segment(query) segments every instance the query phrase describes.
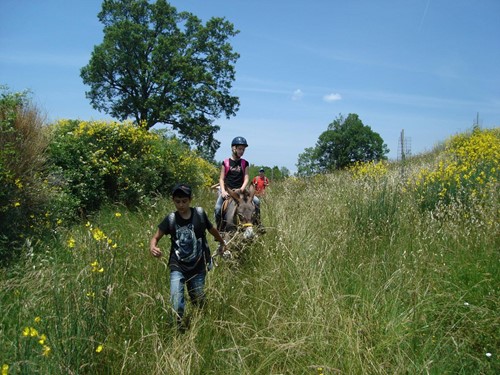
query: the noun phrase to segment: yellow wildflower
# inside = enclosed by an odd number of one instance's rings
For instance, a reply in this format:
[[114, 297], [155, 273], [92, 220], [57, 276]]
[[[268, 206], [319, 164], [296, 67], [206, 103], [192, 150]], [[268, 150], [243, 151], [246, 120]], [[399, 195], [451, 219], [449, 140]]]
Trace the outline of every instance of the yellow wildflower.
[[47, 338], [45, 334], [43, 334], [39, 336], [39, 344], [44, 345]]
[[17, 207], [21, 206], [21, 203], [20, 202], [16, 202], [12, 205], [15, 207]]
[[92, 263], [91, 262], [92, 272], [96, 272], [100, 273], [104, 272], [104, 268], [103, 267], [99, 268], [99, 264], [98, 264], [97, 260]]
[[40, 323], [41, 322], [41, 318], [38, 316], [34, 318], [34, 322], [36, 323]]
[[8, 373], [9, 365], [7, 364], [3, 364], [2, 367], [2, 373], [0, 374], [4, 375], [8, 375]]
[[96, 241], [100, 241], [107, 238], [103, 231], [98, 228], [96, 228], [92, 230], [92, 233], [93, 237]]
[[116, 212], [115, 215], [115, 217], [119, 218], [120, 217], [123, 215], [119, 212]]
[[38, 331], [33, 327], [25, 327], [22, 332], [22, 335], [26, 337], [29, 336], [33, 337], [37, 337], [38, 335]]
[[74, 248], [76, 243], [75, 239], [72, 237], [70, 237], [67, 242], [67, 246], [70, 248]]
[[95, 351], [98, 353], [102, 352], [103, 348], [103, 345], [98, 345]]
[[43, 345], [43, 350], [42, 355], [47, 357], [47, 355], [48, 357], [51, 351], [51, 348], [49, 346], [45, 345]]

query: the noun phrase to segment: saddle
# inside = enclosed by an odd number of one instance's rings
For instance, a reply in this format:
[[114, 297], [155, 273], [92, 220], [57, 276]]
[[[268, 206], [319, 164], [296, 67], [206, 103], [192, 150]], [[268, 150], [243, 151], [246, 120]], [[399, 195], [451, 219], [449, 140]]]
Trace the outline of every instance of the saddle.
[[225, 214], [227, 211], [230, 201], [234, 199], [231, 197], [227, 197], [229, 198], [224, 199], [222, 206], [222, 216], [225, 216]]

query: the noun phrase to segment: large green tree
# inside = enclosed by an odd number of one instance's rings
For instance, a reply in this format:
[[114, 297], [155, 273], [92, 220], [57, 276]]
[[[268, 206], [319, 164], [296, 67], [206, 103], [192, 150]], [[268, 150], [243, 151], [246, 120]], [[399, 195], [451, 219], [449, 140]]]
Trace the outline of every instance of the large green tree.
[[372, 130], [367, 124], [365, 126], [357, 114], [349, 114], [345, 119], [341, 114], [328, 126], [327, 130], [320, 135], [315, 147], [306, 149], [304, 153], [299, 155], [299, 160], [297, 166], [299, 175], [310, 175], [310, 174], [327, 172], [338, 169], [342, 169], [357, 162], [363, 162], [383, 160], [387, 159], [386, 155], [389, 150], [380, 135]]
[[318, 158], [316, 154], [316, 148], [312, 147], [307, 147], [303, 153], [299, 154], [298, 161], [296, 165], [297, 167], [297, 175], [303, 177], [313, 175], [319, 173], [320, 169]]
[[104, 38], [102, 43], [94, 47], [89, 63], [81, 69], [81, 78], [90, 88], [86, 95], [94, 109], [107, 113], [120, 120], [131, 119], [147, 129], [159, 123], [171, 125], [185, 140], [202, 148], [205, 152], [213, 155], [220, 144], [213, 136], [220, 128], [213, 122], [223, 114], [228, 118], [234, 116], [239, 107], [239, 98], [229, 95], [235, 76], [234, 65], [239, 57], [230, 44], [229, 39], [238, 33], [232, 24], [223, 18], [212, 18], [204, 25], [199, 18], [189, 12], [179, 12], [165, 0], [150, 1], [146, 0], [104, 0], [98, 18], [104, 25]]

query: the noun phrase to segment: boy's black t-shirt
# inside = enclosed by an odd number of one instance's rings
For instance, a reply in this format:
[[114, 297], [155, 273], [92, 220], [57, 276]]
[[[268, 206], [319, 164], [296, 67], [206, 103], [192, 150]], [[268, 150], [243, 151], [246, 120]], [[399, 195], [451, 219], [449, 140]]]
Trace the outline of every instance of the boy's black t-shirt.
[[[159, 229], [164, 233], [170, 235], [171, 241], [171, 247], [169, 259], [169, 266], [170, 270], [174, 270], [190, 274], [196, 274], [201, 272], [205, 272], [206, 264], [210, 259], [210, 252], [206, 236], [206, 231], [211, 229], [213, 226], [204, 210], [202, 210], [203, 219], [201, 218], [194, 223], [194, 215], [199, 215], [192, 206], [191, 209], [191, 215], [189, 219], [185, 219], [180, 216], [178, 212], [175, 212], [175, 223], [173, 233], [171, 233], [168, 214], [158, 226]], [[196, 239], [201, 247], [203, 254], [196, 263], [185, 263], [179, 260], [175, 252], [179, 250], [179, 239], [177, 234], [180, 233], [181, 237], [185, 237], [183, 233], [187, 233], [192, 229]]]
[[[232, 189], [239, 189], [242, 185], [244, 180], [245, 172], [241, 165], [241, 159], [236, 161], [230, 158], [229, 159], [229, 169], [225, 177], [224, 181], [225, 187]], [[248, 163], [247, 161], [247, 165], [249, 165]]]

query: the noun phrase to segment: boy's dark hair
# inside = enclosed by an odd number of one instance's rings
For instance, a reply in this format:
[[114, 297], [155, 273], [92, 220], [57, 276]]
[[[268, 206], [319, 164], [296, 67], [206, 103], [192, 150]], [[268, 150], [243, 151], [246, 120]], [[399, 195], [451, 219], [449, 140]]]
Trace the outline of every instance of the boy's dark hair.
[[192, 191], [191, 187], [185, 184], [177, 184], [172, 190], [172, 197], [180, 197], [180, 198], [184, 197], [191, 198], [192, 196]]

